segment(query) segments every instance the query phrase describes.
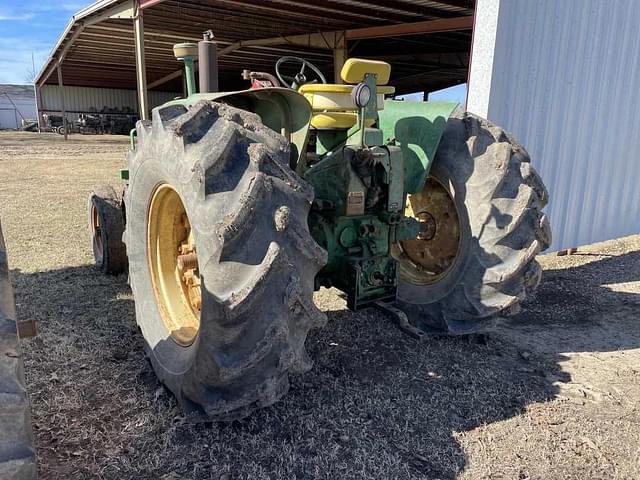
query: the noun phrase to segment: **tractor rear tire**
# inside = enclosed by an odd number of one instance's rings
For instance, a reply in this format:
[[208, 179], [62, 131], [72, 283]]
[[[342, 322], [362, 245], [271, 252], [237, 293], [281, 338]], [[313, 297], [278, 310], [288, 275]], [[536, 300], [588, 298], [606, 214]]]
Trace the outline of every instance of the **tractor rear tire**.
[[17, 332], [15, 308], [12, 290], [9, 280], [6, 250], [0, 227], [0, 478], [4, 480], [31, 480], [37, 478], [37, 467], [31, 422], [30, 406], [25, 384], [23, 360]]
[[90, 193], [88, 199], [89, 234], [96, 267], [106, 274], [116, 275], [125, 272], [128, 264], [125, 244], [122, 240], [125, 226], [121, 198], [111, 186], [103, 185], [94, 188]]
[[[185, 411], [195, 417], [226, 421], [243, 418], [256, 409], [273, 404], [289, 390], [289, 373], [302, 373], [312, 367], [304, 346], [310, 328], [324, 324], [327, 318], [313, 303], [314, 276], [327, 260], [326, 252], [310, 237], [307, 221], [314, 190], [289, 168], [290, 144], [280, 135], [264, 126], [257, 115], [223, 104], [203, 100], [188, 108], [179, 105], [155, 108], [152, 124], [137, 122], [138, 149], [129, 156], [130, 182], [125, 195], [127, 218], [125, 237], [130, 265], [130, 281], [134, 296], [137, 320], [145, 340], [145, 349], [160, 381], [174, 394]], [[187, 241], [197, 256], [197, 264], [182, 262], [166, 245], [173, 242], [182, 253]], [[201, 292], [195, 300], [181, 279], [186, 264], [190, 264], [190, 279], [198, 277]]]
[[[447, 123], [430, 172], [430, 181], [425, 188], [442, 188], [450, 197], [458, 218], [458, 226], [449, 227], [440, 249], [426, 250], [426, 257], [437, 251], [453, 252], [450, 242], [457, 242], [457, 254], [451, 256], [450, 265], [431, 281], [424, 275], [416, 274], [416, 260], [407, 263], [407, 256], [400, 252], [400, 277], [397, 306], [405, 312], [413, 324], [425, 332], [451, 334], [471, 334], [489, 330], [502, 318], [520, 311], [519, 303], [536, 288], [541, 279], [541, 269], [534, 257], [549, 246], [551, 239], [550, 223], [541, 209], [547, 204], [548, 194], [539, 176], [531, 165], [528, 153], [507, 133], [485, 120], [468, 113], [456, 112]], [[431, 241], [437, 240], [439, 225], [436, 219], [455, 216], [448, 212], [430, 215], [426, 212], [423, 217], [433, 219]], [[433, 209], [433, 201], [424, 210]], [[425, 252], [418, 252], [424, 258]]]

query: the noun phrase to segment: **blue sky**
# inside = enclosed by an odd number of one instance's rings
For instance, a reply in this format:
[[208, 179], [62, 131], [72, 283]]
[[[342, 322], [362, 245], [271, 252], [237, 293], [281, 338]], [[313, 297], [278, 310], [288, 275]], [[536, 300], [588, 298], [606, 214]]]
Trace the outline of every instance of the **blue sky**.
[[430, 93], [427, 100], [434, 101], [455, 101], [463, 105], [464, 105], [467, 91], [467, 85], [466, 83], [458, 85]]
[[32, 62], [32, 53], [34, 54], [36, 73], [40, 70], [51, 49], [72, 15], [82, 8], [91, 3], [91, 0], [82, 1], [72, 0], [0, 0], [0, 53], [0, 84], [13, 83], [24, 84], [31, 68]]
[[[467, 89], [467, 84], [465, 83], [429, 93], [428, 100], [433, 101], [455, 101], [464, 106]], [[423, 92], [417, 92], [412, 94], [402, 95], [401, 97], [407, 100], [422, 101], [423, 99]]]

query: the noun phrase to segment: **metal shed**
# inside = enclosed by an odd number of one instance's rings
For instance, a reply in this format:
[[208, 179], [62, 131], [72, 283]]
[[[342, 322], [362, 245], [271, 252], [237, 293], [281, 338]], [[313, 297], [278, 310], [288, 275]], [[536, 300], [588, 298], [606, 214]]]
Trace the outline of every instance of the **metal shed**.
[[[69, 121], [76, 121], [81, 113], [90, 113], [108, 110], [138, 112], [136, 91], [131, 89], [73, 86], [65, 85], [62, 89], [59, 85], [46, 85], [39, 89], [39, 113], [60, 113], [65, 107], [66, 117]], [[180, 93], [153, 90], [149, 92], [148, 99], [150, 108], [160, 105], [176, 97]], [[36, 118], [35, 107], [35, 98], [33, 94], [33, 88], [31, 88], [34, 114], [31, 118]]]
[[311, 60], [326, 72], [333, 75], [347, 56], [371, 57], [388, 61], [392, 64], [392, 83], [400, 94], [418, 91], [430, 91], [467, 81], [474, 0], [379, 0], [375, 2], [360, 0], [330, 0], [312, 3], [299, 0], [99, 0], [73, 16], [36, 79], [39, 109], [43, 107], [44, 91], [52, 85], [137, 90], [140, 115], [145, 118], [153, 104], [150, 99], [156, 89], [177, 94], [183, 91], [181, 68], [173, 56], [171, 46], [176, 43], [201, 40], [204, 31], [212, 30], [219, 49], [220, 83], [223, 90], [243, 89], [247, 86], [239, 76], [243, 68], [271, 71], [276, 60], [283, 55], [299, 55]]
[[34, 88], [29, 85], [0, 85], [0, 129], [17, 129], [21, 127], [23, 119], [35, 119], [37, 115]]

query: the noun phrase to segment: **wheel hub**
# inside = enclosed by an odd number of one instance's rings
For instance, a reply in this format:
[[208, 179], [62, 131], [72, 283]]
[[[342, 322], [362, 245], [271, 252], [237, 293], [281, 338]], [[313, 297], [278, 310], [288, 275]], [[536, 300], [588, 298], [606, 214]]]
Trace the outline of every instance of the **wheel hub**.
[[91, 221], [92, 235], [93, 246], [94, 256], [96, 260], [96, 263], [100, 264], [103, 259], [103, 249], [104, 251], [102, 236], [100, 220], [100, 216], [96, 207], [92, 201], [91, 203], [91, 212], [90, 217]]
[[[177, 266], [183, 286], [187, 291], [188, 295], [188, 299], [192, 308], [199, 314], [201, 309], [201, 299], [200, 278], [198, 268], [198, 263], [196, 251], [191, 232], [190, 226], [188, 226], [189, 230], [188, 242], [181, 243], [179, 250], [180, 253], [177, 259]], [[186, 221], [188, 225], [188, 218]]]
[[404, 215], [415, 218], [421, 223], [421, 231], [415, 239], [400, 242], [398, 246], [400, 252], [399, 259], [401, 276], [409, 282], [420, 285], [436, 283], [446, 276], [454, 265], [460, 246], [460, 221], [458, 212], [449, 190], [441, 183], [433, 177], [429, 177], [425, 183], [423, 190], [415, 194], [409, 195]]
[[148, 259], [155, 296], [161, 318], [172, 339], [181, 345], [188, 346], [193, 342], [199, 330], [201, 303], [201, 286], [196, 248], [190, 222], [179, 194], [169, 184], [160, 184], [153, 193], [149, 209], [147, 243]]

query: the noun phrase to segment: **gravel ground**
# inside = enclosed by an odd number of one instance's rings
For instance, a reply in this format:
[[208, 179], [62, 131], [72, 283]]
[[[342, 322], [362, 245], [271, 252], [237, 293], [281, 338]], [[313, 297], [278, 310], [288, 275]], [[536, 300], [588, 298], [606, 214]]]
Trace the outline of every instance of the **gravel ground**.
[[634, 236], [581, 248], [576, 256], [541, 256], [546, 276], [538, 294], [513, 321], [487, 336], [468, 338], [431, 338], [421, 344], [401, 333], [388, 318], [372, 309], [351, 314], [334, 290], [322, 290], [315, 299], [330, 319], [326, 328], [311, 333], [307, 345], [316, 365], [312, 371], [293, 380], [290, 393], [283, 401], [240, 422], [191, 424], [185, 421], [172, 397], [159, 385], [144, 355], [134, 317], [133, 300], [125, 278], [102, 277], [92, 266], [86, 223], [86, 196], [93, 183], [117, 183], [117, 169], [123, 166], [127, 140], [121, 137], [71, 136], [67, 143], [54, 134], [0, 133], [0, 207], [20, 319], [36, 319], [40, 335], [23, 343], [42, 479], [257, 479], [261, 478], [484, 479], [640, 479], [640, 236]]

